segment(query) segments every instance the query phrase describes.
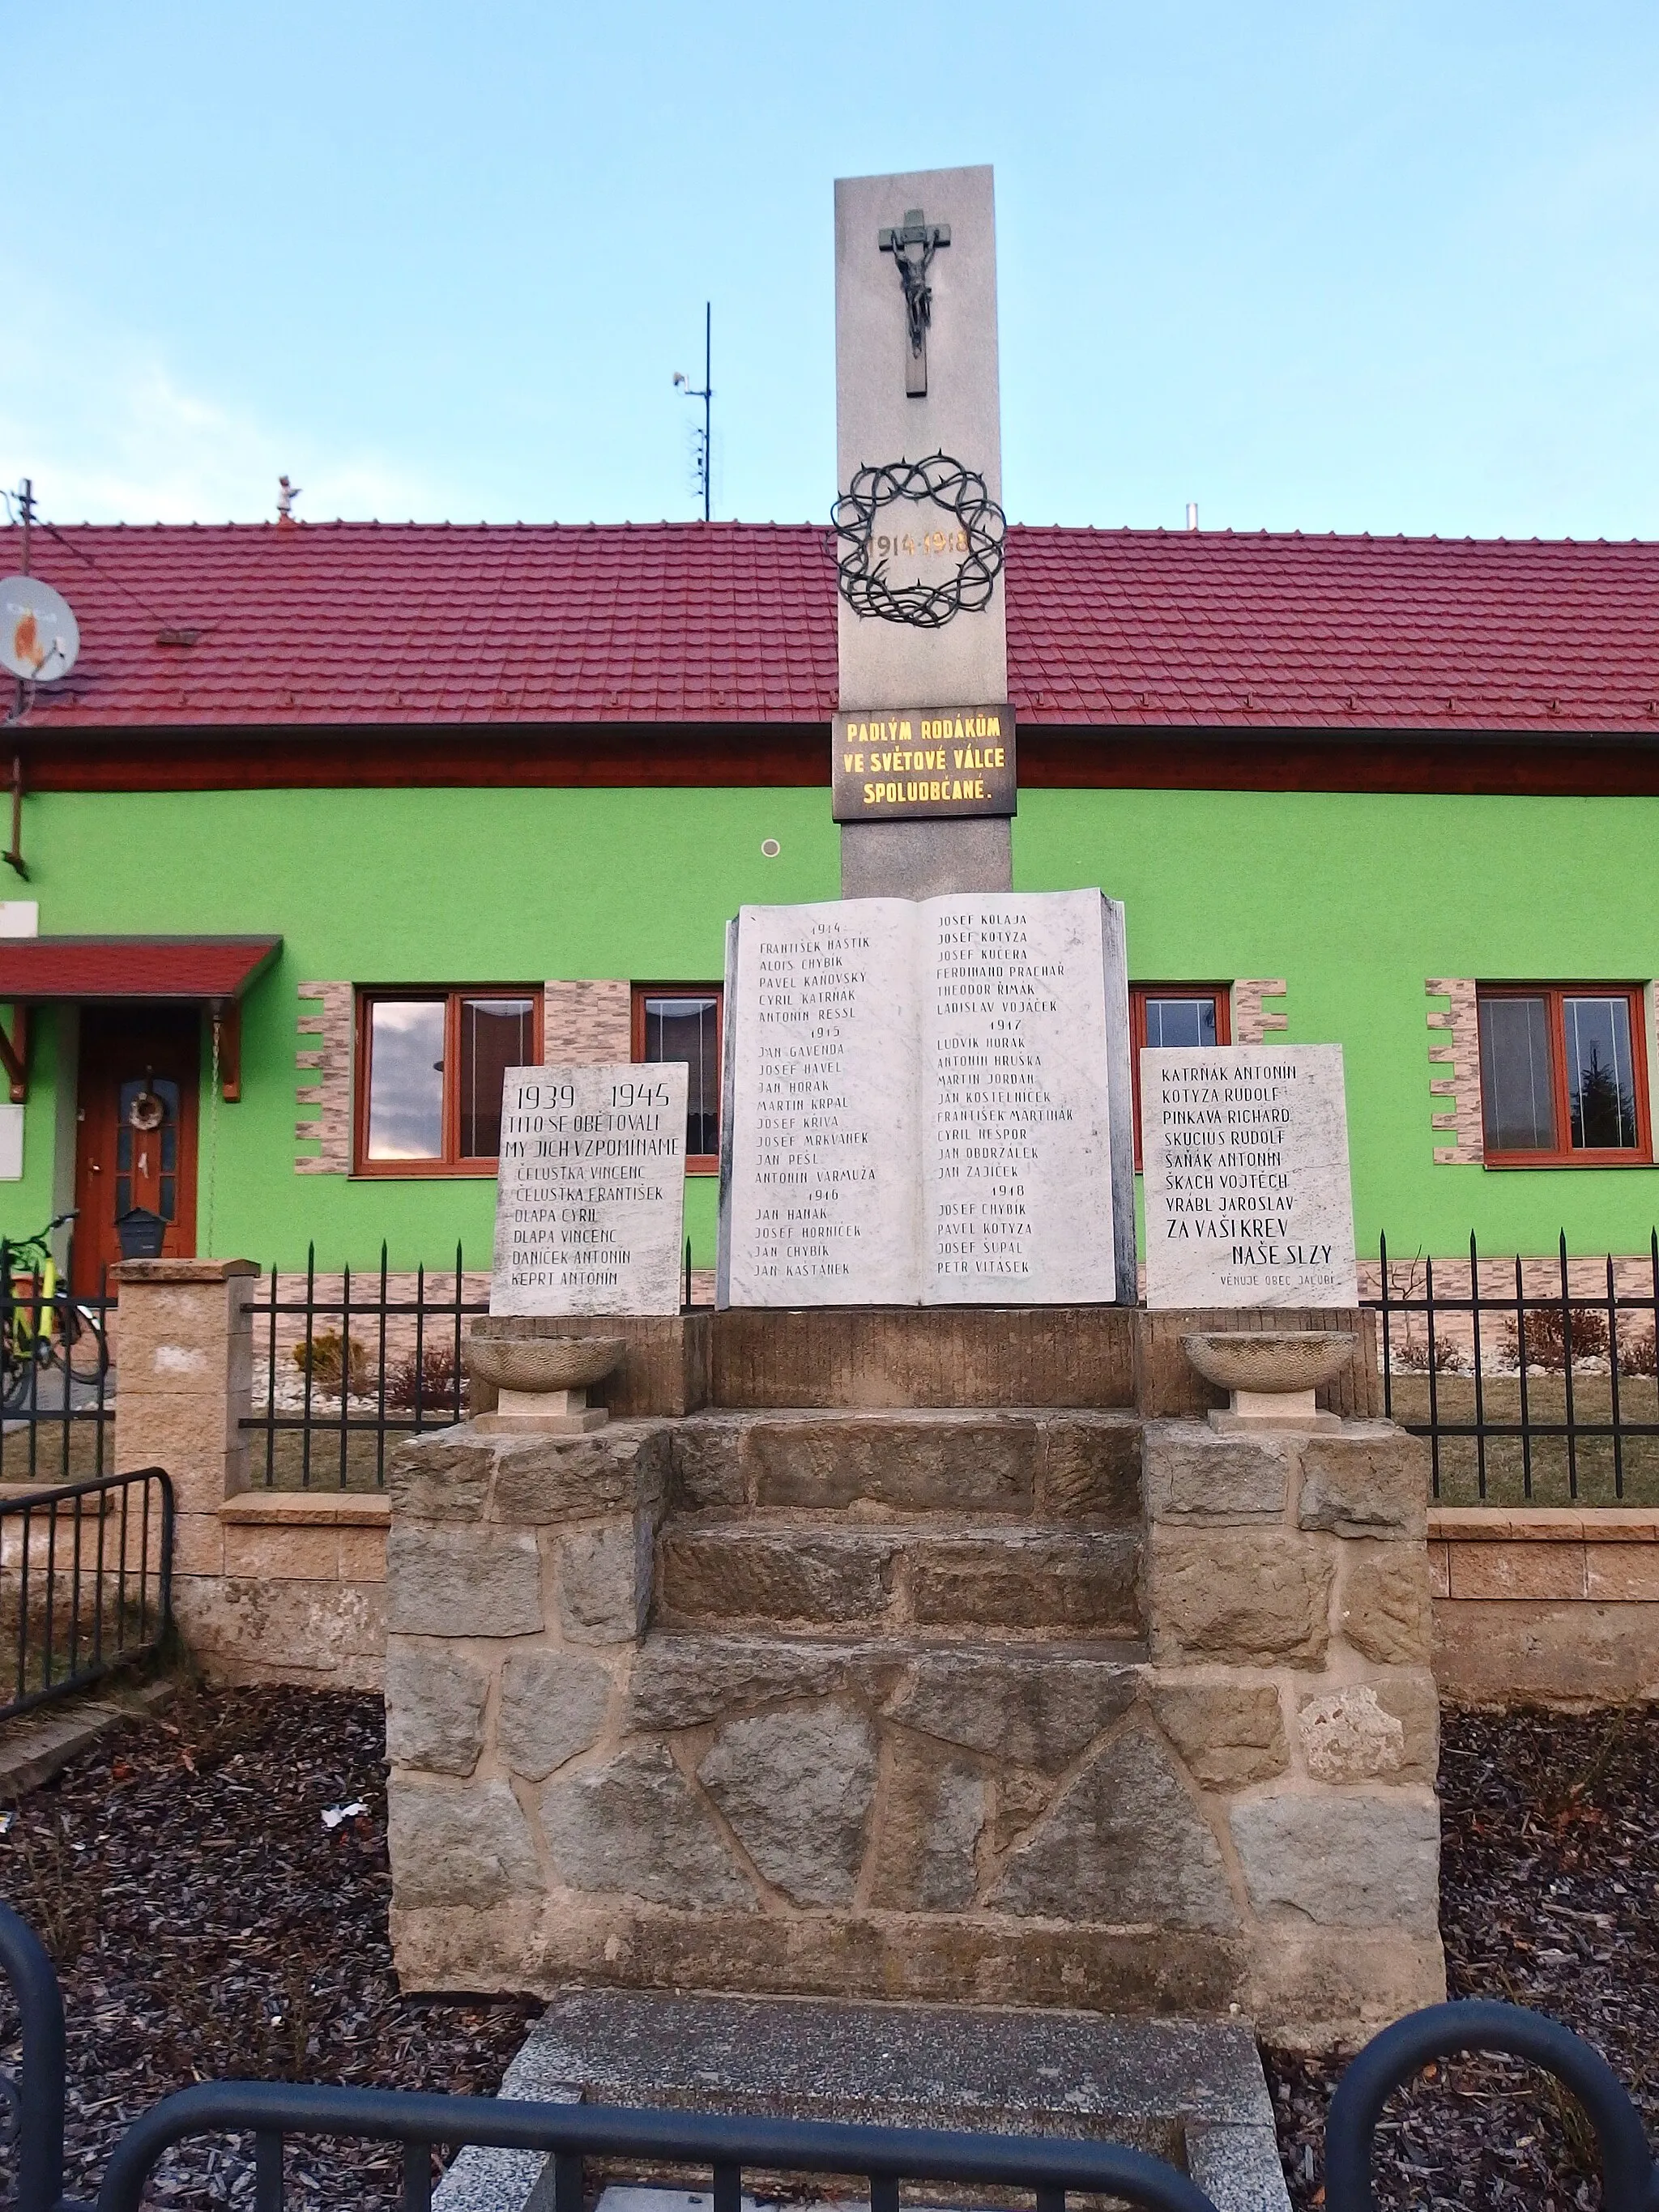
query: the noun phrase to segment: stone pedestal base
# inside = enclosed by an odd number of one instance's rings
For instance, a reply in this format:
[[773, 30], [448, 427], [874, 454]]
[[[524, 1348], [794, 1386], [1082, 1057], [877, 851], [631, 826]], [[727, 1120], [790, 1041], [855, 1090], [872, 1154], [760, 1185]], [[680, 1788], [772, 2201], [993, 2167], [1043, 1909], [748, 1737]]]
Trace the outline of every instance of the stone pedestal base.
[[390, 1463], [387, 1702], [394, 1954], [406, 1988], [554, 1990], [574, 1980], [642, 1987], [1190, 2014], [1243, 2009], [1282, 2041], [1352, 2042], [1444, 1990], [1437, 1927], [1437, 1698], [1429, 1670], [1425, 1448], [1387, 1422], [1349, 1422], [1324, 1435], [1220, 1436], [1199, 1419], [1142, 1423], [1128, 1412], [713, 1413], [667, 1422], [617, 1422], [592, 1436], [493, 1435], [475, 1424], [401, 1443]]
[[476, 1425], [483, 1433], [536, 1433], [555, 1435], [587, 1434], [605, 1426], [610, 1419], [608, 1409], [587, 1406], [586, 1388], [538, 1392], [501, 1388], [495, 1413], [478, 1416]]
[[1317, 1409], [1316, 1390], [1310, 1389], [1275, 1394], [1242, 1390], [1232, 1391], [1226, 1410], [1212, 1410], [1207, 1416], [1209, 1426], [1219, 1434], [1291, 1434], [1340, 1433], [1343, 1425], [1340, 1416]]

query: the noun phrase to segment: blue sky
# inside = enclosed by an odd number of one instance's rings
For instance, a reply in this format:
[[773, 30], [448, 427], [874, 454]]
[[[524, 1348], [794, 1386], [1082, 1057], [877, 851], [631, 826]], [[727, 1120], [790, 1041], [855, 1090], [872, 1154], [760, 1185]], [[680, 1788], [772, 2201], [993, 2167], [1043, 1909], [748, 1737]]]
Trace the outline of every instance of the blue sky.
[[0, 0], [9, 207], [0, 251], [0, 483], [32, 472], [55, 520], [250, 520], [271, 514], [279, 469], [303, 485], [302, 515], [641, 521], [693, 513], [678, 369], [699, 370], [703, 299], [714, 301], [718, 513], [750, 519], [823, 517], [834, 495], [831, 179], [840, 174], [991, 161], [998, 176], [1006, 504], [1017, 520], [1179, 526], [1193, 498], [1206, 527], [1659, 537], [1659, 9], [1647, 4], [525, 4], [525, 0]]

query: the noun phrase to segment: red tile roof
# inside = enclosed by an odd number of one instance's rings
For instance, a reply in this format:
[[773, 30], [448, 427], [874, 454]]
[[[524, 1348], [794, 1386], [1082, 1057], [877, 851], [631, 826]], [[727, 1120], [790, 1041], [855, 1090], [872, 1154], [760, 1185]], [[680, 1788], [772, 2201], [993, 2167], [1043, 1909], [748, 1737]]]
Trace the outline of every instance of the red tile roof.
[[[35, 529], [33, 565], [77, 611], [83, 650], [70, 679], [37, 696], [31, 726], [86, 729], [496, 724], [799, 724], [826, 721], [836, 702], [835, 570], [828, 529], [809, 525], [456, 526], [312, 524]], [[1012, 694], [1022, 717], [1040, 725], [1659, 732], [1659, 544], [1274, 536], [1013, 527], [1006, 562]], [[0, 530], [0, 574], [18, 566], [18, 532]]]

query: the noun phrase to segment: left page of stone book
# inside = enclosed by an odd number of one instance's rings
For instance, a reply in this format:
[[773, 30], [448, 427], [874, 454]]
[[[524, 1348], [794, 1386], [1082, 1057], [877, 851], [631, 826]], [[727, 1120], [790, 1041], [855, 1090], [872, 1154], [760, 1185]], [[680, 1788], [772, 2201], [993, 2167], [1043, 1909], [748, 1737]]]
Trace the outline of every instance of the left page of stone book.
[[920, 1295], [919, 994], [916, 974], [916, 911], [910, 901], [884, 898], [741, 909], [728, 962], [727, 1139], [723, 1151], [721, 1304], [747, 1307], [915, 1304]]
[[495, 1315], [659, 1315], [678, 1313], [681, 1302], [688, 1070], [683, 1062], [509, 1068], [504, 1077], [490, 1312]]

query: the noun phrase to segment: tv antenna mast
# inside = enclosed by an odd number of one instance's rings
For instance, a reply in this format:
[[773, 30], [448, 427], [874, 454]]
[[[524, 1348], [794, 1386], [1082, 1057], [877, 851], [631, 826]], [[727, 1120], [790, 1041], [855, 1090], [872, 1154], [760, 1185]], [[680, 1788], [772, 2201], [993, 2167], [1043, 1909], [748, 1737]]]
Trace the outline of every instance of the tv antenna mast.
[[676, 371], [672, 382], [690, 398], [703, 402], [703, 425], [697, 439], [695, 454], [695, 487], [702, 494], [704, 521], [711, 520], [712, 477], [712, 302], [706, 302], [705, 322], [705, 373], [702, 388], [691, 387], [684, 373]]

